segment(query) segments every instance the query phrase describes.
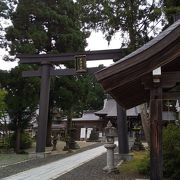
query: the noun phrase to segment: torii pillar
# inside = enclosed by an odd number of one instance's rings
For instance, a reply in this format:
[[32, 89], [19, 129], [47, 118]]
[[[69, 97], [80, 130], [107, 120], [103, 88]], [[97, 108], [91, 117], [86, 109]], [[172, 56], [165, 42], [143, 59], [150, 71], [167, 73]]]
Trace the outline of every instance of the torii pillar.
[[48, 118], [49, 98], [50, 84], [50, 72], [51, 64], [47, 62], [43, 62], [42, 64], [41, 62], [41, 84], [40, 95], [39, 112], [39, 118], [38, 125], [37, 138], [36, 143], [37, 141], [36, 150], [37, 156], [44, 156], [45, 149], [46, 145], [47, 124]]

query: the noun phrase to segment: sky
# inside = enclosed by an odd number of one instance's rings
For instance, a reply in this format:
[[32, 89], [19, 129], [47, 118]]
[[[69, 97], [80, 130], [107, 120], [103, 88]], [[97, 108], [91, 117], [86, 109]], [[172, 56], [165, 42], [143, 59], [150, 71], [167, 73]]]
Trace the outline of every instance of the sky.
[[[91, 34], [91, 35], [87, 40], [88, 45], [85, 50], [99, 50], [112, 49], [116, 49], [120, 48], [121, 42], [119, 38], [117, 37], [121, 37], [118, 34], [113, 38], [109, 46], [108, 43], [104, 38], [102, 33], [101, 32], [97, 32], [93, 31]], [[2, 59], [3, 57], [7, 52], [5, 52], [5, 50], [0, 48], [0, 69], [5, 70], [9, 70], [14, 67], [18, 65], [17, 61], [15, 62], [6, 62]], [[100, 64], [105, 64], [103, 65], [108, 66], [114, 62], [111, 60], [105, 61], [91, 61], [87, 62], [87, 66], [90, 67], [94, 67], [99, 65]]]

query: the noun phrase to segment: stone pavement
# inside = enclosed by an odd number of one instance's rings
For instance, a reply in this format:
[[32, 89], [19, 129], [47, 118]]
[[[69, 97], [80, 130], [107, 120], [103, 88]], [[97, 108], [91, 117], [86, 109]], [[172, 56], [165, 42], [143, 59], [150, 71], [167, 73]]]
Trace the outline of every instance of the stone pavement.
[[3, 179], [6, 180], [18, 180], [22, 179], [31, 180], [29, 179], [42, 180], [55, 179], [55, 178], [60, 176], [60, 175], [64, 174], [81, 165], [101, 155], [106, 151], [104, 147], [102, 146], [101, 146], [79, 153], [51, 163], [38, 167], [10, 176], [6, 178]]
[[[41, 179], [46, 180], [46, 179], [67, 180], [133, 180], [137, 178], [143, 178], [138, 176], [134, 177], [129, 177], [121, 171], [119, 174], [107, 174], [102, 170], [106, 165], [106, 152], [105, 154], [106, 149], [102, 146], [96, 147], [98, 144], [92, 146], [85, 149], [80, 153], [66, 155], [60, 156], [54, 156], [43, 159], [38, 159], [22, 163], [16, 165], [11, 167], [7, 167], [3, 169], [0, 169], [0, 178], [17, 180], [20, 179], [24, 180], [28, 179], [35, 180]], [[115, 155], [115, 164], [119, 163], [118, 156], [119, 155]], [[92, 148], [94, 149], [87, 149]]]
[[46, 157], [47, 158], [42, 158], [32, 159], [30, 160], [17, 163], [2, 167], [0, 167], [0, 179], [4, 178], [5, 177], [13, 175], [19, 173], [23, 171], [26, 171], [30, 169], [42, 166], [56, 161], [73, 155], [90, 149], [95, 148], [99, 146], [102, 146], [102, 143], [95, 143], [77, 150], [70, 153], [67, 152], [65, 153], [54, 154]]

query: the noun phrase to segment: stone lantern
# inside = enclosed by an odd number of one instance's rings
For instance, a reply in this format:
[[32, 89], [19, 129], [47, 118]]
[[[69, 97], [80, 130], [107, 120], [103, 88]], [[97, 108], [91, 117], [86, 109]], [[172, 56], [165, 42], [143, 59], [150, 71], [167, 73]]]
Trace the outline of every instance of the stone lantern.
[[105, 129], [106, 142], [104, 146], [107, 150], [107, 166], [103, 168], [103, 170], [109, 172], [107, 173], [116, 172], [118, 171], [116, 167], [114, 165], [114, 150], [116, 146], [116, 144], [114, 144], [114, 138], [117, 137], [117, 130], [116, 128], [112, 126], [111, 122], [109, 121], [106, 128]]

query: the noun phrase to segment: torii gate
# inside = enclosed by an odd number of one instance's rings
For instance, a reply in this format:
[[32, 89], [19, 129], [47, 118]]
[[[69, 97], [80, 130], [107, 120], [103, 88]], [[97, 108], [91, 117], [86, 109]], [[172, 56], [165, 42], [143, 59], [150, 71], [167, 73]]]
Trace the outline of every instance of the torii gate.
[[[40, 65], [40, 69], [36, 71], [26, 71], [22, 73], [23, 77], [32, 77], [37, 76], [41, 77], [40, 99], [39, 114], [38, 130], [37, 135], [36, 153], [42, 155], [45, 151], [46, 140], [47, 128], [48, 113], [49, 101], [50, 81], [50, 77], [53, 76], [59, 76], [74, 75], [79, 73], [74, 69], [56, 69], [56, 70], [52, 68], [52, 65], [57, 65], [66, 62], [75, 60], [75, 58], [86, 58], [86, 61], [101, 60], [108, 60], [110, 59], [117, 60], [121, 58], [127, 54], [126, 49], [114, 49], [110, 50], [90, 51], [79, 52], [77, 53], [65, 53], [58, 55], [47, 54], [35, 55], [22, 55], [20, 54], [16, 57], [20, 59], [20, 64], [36, 64]], [[86, 73], [92, 74], [97, 71], [101, 69], [99, 68], [88, 68]], [[80, 69], [80, 73], [81, 71], [83, 69]], [[84, 63], [82, 62], [81, 66]], [[126, 132], [125, 135], [126, 137]]]

